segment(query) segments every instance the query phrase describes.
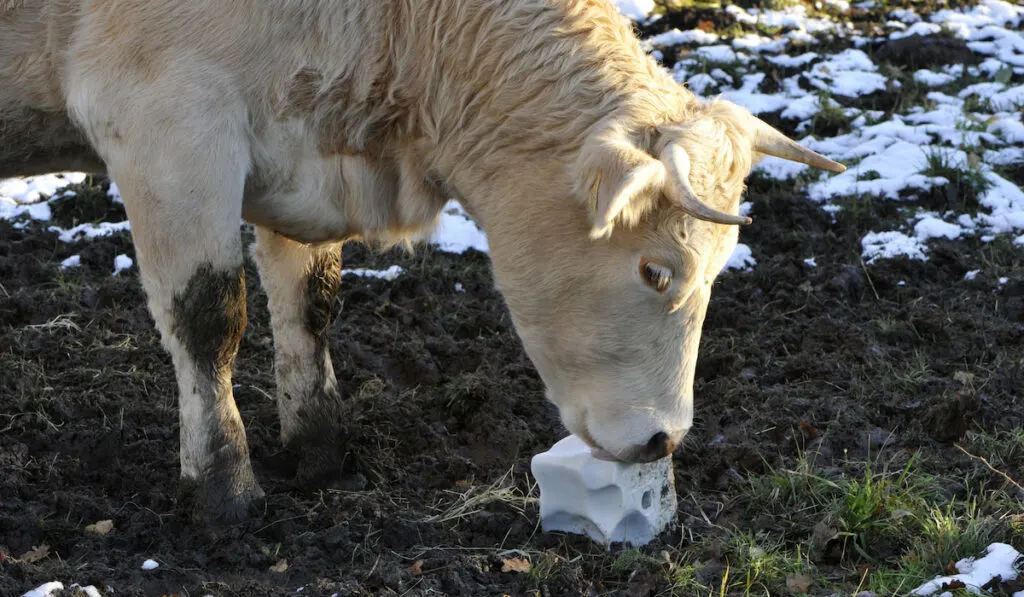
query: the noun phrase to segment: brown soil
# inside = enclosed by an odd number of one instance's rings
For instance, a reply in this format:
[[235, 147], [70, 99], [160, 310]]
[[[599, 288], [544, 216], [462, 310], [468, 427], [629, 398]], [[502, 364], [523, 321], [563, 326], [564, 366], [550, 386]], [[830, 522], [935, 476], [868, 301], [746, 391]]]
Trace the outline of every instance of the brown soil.
[[[266, 304], [251, 263], [247, 265], [250, 322], [236, 369], [236, 395], [268, 502], [264, 515], [222, 533], [196, 527], [176, 508], [177, 422], [172, 367], [158, 343], [135, 273], [111, 277], [113, 256], [133, 251], [127, 233], [68, 246], [34, 223], [24, 230], [0, 224], [0, 595], [17, 595], [52, 579], [116, 588], [116, 595], [283, 595], [304, 586], [303, 595], [526, 595], [635, 594], [637, 577], [608, 566], [610, 556], [585, 539], [538, 532], [536, 505], [494, 501], [455, 521], [437, 522], [426, 519], [513, 471], [509, 483], [522, 492], [530, 491], [529, 458], [565, 434], [513, 332], [502, 300], [492, 287], [485, 255], [456, 256], [428, 251], [375, 255], [355, 244], [345, 248], [347, 267], [401, 265], [410, 271], [391, 283], [346, 277], [331, 346], [340, 379], [359, 408], [350, 439], [351, 473], [344, 487], [322, 490], [294, 487], [274, 470], [280, 459], [275, 411], [266, 393], [274, 391]], [[792, 460], [811, 428], [826, 438], [815, 445], [824, 455], [866, 455], [871, 441], [963, 462], [950, 444], [974, 424], [994, 432], [1023, 424], [1021, 343], [1024, 339], [1024, 290], [1019, 251], [988, 252], [969, 243], [935, 246], [930, 262], [891, 261], [864, 268], [858, 259], [859, 240], [871, 218], [841, 212], [836, 222], [804, 199], [765, 185], [751, 190], [755, 223], [742, 232], [759, 262], [751, 273], [726, 273], [715, 288], [698, 369], [696, 427], [674, 459], [682, 527], [668, 532], [645, 552], [685, 550], [692, 532], [708, 532], [698, 507], [718, 524], [757, 525], [744, 519], [743, 477]], [[58, 225], [117, 215], [119, 208], [95, 192], [55, 211]], [[551, 553], [555, 565], [545, 574], [503, 573], [501, 548]], [[113, 519], [114, 530], [103, 537], [83, 530], [86, 524]], [[82, 267], [62, 273], [56, 264], [73, 253], [81, 253]], [[43, 543], [50, 547], [48, 556], [28, 564], [22, 556]], [[983, 258], [993, 260], [973, 282], [962, 279]], [[992, 271], [1018, 271], [998, 290]], [[977, 375], [972, 389], [954, 378], [962, 369]], [[146, 573], [139, 565], [149, 557], [162, 565]], [[922, 370], [910, 379], [901, 373], [920, 362]], [[282, 573], [269, 570], [282, 559], [289, 565]], [[802, 263], [813, 254], [817, 268]]]

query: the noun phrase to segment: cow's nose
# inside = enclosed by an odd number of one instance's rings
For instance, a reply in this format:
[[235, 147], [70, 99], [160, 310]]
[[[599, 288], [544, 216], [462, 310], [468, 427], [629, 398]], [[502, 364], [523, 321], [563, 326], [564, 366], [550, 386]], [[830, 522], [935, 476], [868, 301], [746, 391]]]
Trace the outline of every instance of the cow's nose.
[[670, 435], [665, 432], [658, 432], [648, 441], [642, 452], [642, 460], [647, 461], [654, 461], [672, 454], [678, 445], [682, 434], [674, 434]]

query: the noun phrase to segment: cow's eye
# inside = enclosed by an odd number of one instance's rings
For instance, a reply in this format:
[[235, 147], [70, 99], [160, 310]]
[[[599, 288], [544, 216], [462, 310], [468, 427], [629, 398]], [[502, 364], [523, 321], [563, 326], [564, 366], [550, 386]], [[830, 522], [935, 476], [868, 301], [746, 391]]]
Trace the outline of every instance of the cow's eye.
[[639, 268], [641, 277], [647, 285], [659, 293], [664, 293], [669, 289], [672, 279], [672, 271], [666, 266], [650, 261], [646, 258], [641, 259]]

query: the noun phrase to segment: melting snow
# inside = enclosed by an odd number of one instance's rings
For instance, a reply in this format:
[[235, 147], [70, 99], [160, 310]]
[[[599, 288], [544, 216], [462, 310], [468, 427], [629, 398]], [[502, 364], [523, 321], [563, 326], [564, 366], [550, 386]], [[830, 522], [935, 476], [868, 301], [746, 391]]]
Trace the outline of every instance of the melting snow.
[[949, 223], [937, 218], [931, 216], [927, 216], [918, 221], [914, 228], [915, 237], [920, 241], [924, 241], [933, 238], [939, 238], [956, 239], [963, 233], [963, 229], [960, 225]]
[[[51, 597], [56, 593], [66, 590], [62, 582], [54, 581], [44, 584], [23, 594], [22, 597]], [[77, 589], [88, 597], [102, 597], [102, 595], [94, 585], [82, 586], [77, 583], [73, 583], [67, 588], [72, 589]]]
[[917, 240], [897, 231], [889, 231], [885, 232], [869, 232], [862, 240], [862, 256], [869, 265], [883, 257], [887, 259], [899, 256], [905, 256], [911, 259], [926, 260], [926, 247]]
[[811, 84], [820, 89], [845, 97], [858, 97], [886, 89], [887, 79], [883, 75], [876, 73], [877, 67], [863, 51], [856, 49], [848, 49], [837, 55], [814, 65], [808, 75]]
[[903, 23], [912, 24], [920, 21], [921, 19], [913, 9], [894, 9], [889, 12], [889, 18], [898, 20]]
[[646, 19], [655, 8], [655, 4], [654, 0], [613, 0], [613, 2], [624, 15], [635, 20], [642, 21]]
[[809, 170], [809, 166], [770, 156], [765, 158], [754, 167], [753, 170], [770, 178], [780, 180], [787, 180], [792, 179], [801, 173]]
[[653, 36], [644, 40], [645, 46], [649, 47], [658, 46], [671, 46], [690, 43], [697, 44], [713, 44], [719, 40], [719, 35], [698, 29], [694, 29], [683, 32], [677, 29], [672, 30]]
[[738, 243], [734, 251], [726, 264], [725, 269], [729, 269], [748, 270], [756, 265], [756, 261], [753, 257], [751, 248], [747, 245], [742, 243]]
[[131, 268], [134, 262], [131, 258], [124, 254], [120, 254], [115, 257], [114, 262], [114, 270], [112, 274], [114, 276], [118, 276], [122, 272]]
[[66, 269], [78, 267], [80, 266], [80, 255], [74, 255], [63, 260], [60, 265], [61, 269]]
[[71, 243], [84, 239], [89, 239], [108, 236], [116, 232], [130, 230], [130, 223], [126, 220], [121, 222], [101, 222], [97, 224], [87, 223], [76, 226], [70, 229], [63, 229], [56, 226], [52, 226], [48, 228], [49, 231], [58, 233], [58, 237], [62, 242]]
[[365, 277], [381, 279], [388, 281], [393, 281], [406, 270], [397, 265], [393, 265], [385, 270], [359, 269], [342, 269], [342, 275], [353, 275], [361, 277]]
[[[945, 179], [923, 175], [918, 173], [927, 166], [927, 156], [919, 145], [903, 141], [897, 141], [865, 158], [859, 163], [850, 165], [846, 172], [828, 178], [821, 182], [811, 184], [808, 189], [810, 199], [817, 201], [824, 201], [836, 196], [851, 196], [863, 194], [884, 196], [893, 199], [898, 199], [900, 191], [910, 188], [928, 190], [933, 186], [947, 183]], [[856, 147], [857, 152], [864, 150], [870, 151], [870, 143]]]
[[[943, 590], [943, 595], [951, 594], [944, 591], [943, 586], [953, 581], [959, 581], [972, 593], [981, 595], [982, 587], [998, 575], [1002, 581], [1014, 580], [1018, 577], [1018, 572], [1015, 567], [1017, 563], [1023, 556], [1009, 545], [1002, 543], [993, 543], [987, 547], [987, 554], [980, 559], [966, 558], [956, 562], [955, 566], [959, 574], [937, 578], [927, 582], [913, 590], [911, 594], [923, 596], [933, 595], [938, 591]], [[1014, 596], [1020, 596], [1022, 592], [1017, 592]]]
[[488, 252], [489, 248], [485, 234], [465, 212], [457, 202], [451, 201], [446, 206], [442, 213], [438, 226], [430, 236], [430, 242], [436, 245], [442, 251], [454, 253], [463, 253], [471, 248], [481, 252]]
[[780, 67], [787, 68], [801, 67], [813, 61], [819, 57], [819, 54], [812, 52], [807, 52], [796, 56], [785, 55], [765, 57], [768, 61]]
[[43, 584], [35, 589], [25, 592], [22, 597], [49, 597], [55, 593], [64, 590], [64, 585], [56, 581]]
[[947, 73], [940, 73], [924, 69], [914, 72], [914, 80], [929, 87], [936, 87], [945, 85], [955, 80], [954, 75]]

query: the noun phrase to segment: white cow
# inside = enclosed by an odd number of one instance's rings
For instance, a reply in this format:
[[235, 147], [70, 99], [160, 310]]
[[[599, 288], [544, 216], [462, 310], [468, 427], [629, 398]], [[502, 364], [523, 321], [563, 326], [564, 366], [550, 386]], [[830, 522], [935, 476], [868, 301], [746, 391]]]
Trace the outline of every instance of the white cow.
[[728, 101], [700, 103], [643, 51], [628, 24], [607, 0], [286, 0], [274, 2], [185, 2], [174, 0], [0, 0], [0, 177], [71, 169], [109, 172], [122, 191], [151, 312], [172, 357], [179, 386], [181, 476], [197, 493], [201, 512], [216, 521], [240, 520], [263, 493], [252, 472], [244, 429], [232, 396], [232, 366], [246, 322], [240, 216], [257, 226], [257, 260], [272, 315], [282, 441], [304, 453], [299, 475], [310, 479], [338, 468], [340, 396], [327, 347], [332, 298], [338, 290], [342, 241], [400, 242], [430, 229], [447, 198], [457, 198], [486, 230], [496, 280], [519, 335], [565, 425], [606, 458], [649, 461], [671, 453], [692, 424], [692, 384], [698, 344], [712, 283], [736, 245], [739, 202], [751, 165], [765, 153], [839, 172], [843, 167], [796, 144]]

